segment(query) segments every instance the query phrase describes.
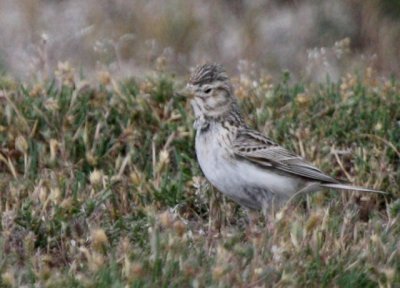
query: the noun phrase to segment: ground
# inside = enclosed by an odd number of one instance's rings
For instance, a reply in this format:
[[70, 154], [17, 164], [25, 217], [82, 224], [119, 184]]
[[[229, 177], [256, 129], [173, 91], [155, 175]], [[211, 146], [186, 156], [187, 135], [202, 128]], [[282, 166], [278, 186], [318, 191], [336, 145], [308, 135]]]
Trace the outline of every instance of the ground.
[[240, 75], [233, 79], [239, 101], [247, 122], [279, 143], [307, 158], [330, 175], [358, 185], [388, 191], [388, 196], [347, 192], [324, 191], [296, 199], [284, 209], [270, 212], [266, 218], [259, 213], [253, 226], [249, 225], [245, 211], [210, 188], [197, 165], [193, 143], [193, 119], [187, 99], [177, 92], [184, 86], [185, 79], [170, 74], [166, 71], [155, 71], [140, 79], [116, 80], [106, 72], [100, 72], [97, 82], [87, 82], [82, 75], [78, 77], [69, 65], [61, 65], [55, 78], [26, 84], [2, 75], [0, 82], [0, 136], [1, 140], [0, 163], [1, 189], [0, 286], [26, 287], [215, 287], [309, 286], [314, 287], [394, 287], [400, 284], [400, 167], [400, 85], [397, 80], [379, 77], [370, 69], [346, 75], [337, 83], [326, 82], [322, 84], [293, 82], [287, 72], [279, 80], [260, 75], [250, 78]]

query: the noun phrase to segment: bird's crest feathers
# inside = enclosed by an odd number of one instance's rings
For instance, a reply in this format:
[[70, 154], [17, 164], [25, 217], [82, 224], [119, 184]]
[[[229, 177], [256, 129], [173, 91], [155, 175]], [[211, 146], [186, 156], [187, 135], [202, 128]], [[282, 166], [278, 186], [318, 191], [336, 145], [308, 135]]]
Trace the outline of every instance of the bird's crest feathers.
[[189, 82], [190, 84], [195, 85], [200, 85], [212, 83], [216, 81], [228, 81], [229, 79], [223, 66], [218, 64], [205, 64], [203, 65], [197, 66], [191, 75]]

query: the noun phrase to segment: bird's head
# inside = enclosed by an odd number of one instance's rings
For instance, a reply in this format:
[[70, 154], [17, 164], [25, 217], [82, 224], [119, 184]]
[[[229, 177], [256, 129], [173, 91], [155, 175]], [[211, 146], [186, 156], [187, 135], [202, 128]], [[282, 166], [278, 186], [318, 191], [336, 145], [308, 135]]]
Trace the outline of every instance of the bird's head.
[[220, 118], [228, 113], [237, 106], [236, 104], [236, 100], [233, 94], [233, 87], [223, 67], [217, 64], [207, 64], [196, 67], [191, 76], [186, 88], [194, 99], [191, 101], [192, 107], [196, 117], [215, 118]]

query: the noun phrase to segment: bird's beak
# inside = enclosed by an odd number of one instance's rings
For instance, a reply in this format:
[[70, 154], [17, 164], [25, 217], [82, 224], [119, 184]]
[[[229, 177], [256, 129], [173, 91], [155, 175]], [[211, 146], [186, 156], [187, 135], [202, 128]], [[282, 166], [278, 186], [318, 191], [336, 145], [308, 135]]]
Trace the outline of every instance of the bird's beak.
[[178, 94], [183, 96], [187, 98], [193, 98], [194, 96], [194, 90], [195, 90], [193, 85], [191, 84], [187, 84], [186, 87], [179, 91]]

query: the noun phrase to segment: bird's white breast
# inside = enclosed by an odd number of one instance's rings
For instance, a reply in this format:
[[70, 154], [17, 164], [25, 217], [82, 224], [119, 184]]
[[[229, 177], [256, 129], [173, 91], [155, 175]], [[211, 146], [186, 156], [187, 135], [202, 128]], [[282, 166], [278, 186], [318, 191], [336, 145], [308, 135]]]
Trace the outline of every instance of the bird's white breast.
[[248, 197], [244, 192], [244, 188], [250, 188], [255, 187], [263, 189], [268, 192], [279, 196], [279, 198], [286, 198], [297, 192], [298, 183], [295, 179], [272, 171], [253, 164], [247, 161], [239, 160], [235, 157], [230, 149], [231, 144], [226, 130], [217, 124], [213, 124], [208, 131], [203, 133], [198, 130], [196, 137], [196, 152], [199, 164], [206, 177], [211, 183], [214, 186], [223, 193], [235, 199]]

